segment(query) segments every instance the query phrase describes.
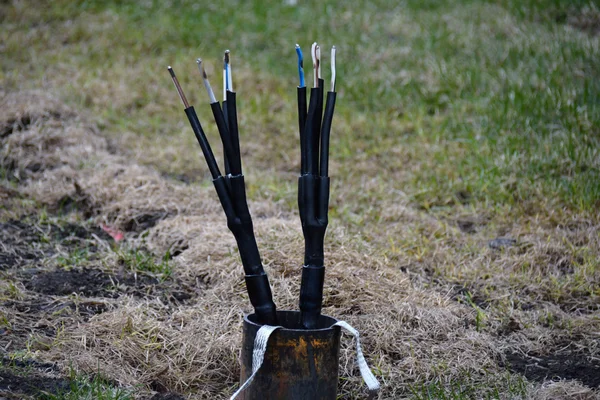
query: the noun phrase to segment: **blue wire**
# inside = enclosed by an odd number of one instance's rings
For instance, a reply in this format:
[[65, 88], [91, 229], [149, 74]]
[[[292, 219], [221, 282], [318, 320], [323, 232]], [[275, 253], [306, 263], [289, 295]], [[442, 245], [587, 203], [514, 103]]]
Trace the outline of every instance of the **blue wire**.
[[228, 64], [224, 62], [224, 67], [226, 74], [225, 78], [226, 80], [225, 82], [226, 90], [231, 90], [231, 88], [229, 86], [229, 71]]
[[305, 81], [303, 67], [303, 54], [300, 47], [299, 46], [295, 48], [298, 56], [298, 70], [300, 83], [299, 87], [305, 87]]

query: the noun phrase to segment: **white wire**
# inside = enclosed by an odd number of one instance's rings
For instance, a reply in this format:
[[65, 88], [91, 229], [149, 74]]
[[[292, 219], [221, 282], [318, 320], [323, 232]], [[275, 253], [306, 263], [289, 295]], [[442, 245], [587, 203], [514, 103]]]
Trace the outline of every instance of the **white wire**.
[[318, 43], [314, 42], [311, 47], [311, 55], [313, 63], [314, 84], [313, 88], [314, 87], [318, 87], [318, 73], [316, 55], [316, 50], [317, 44]]
[[209, 97], [210, 104], [216, 103], [217, 101], [211, 86], [208, 80], [207, 75], [202, 64], [202, 60], [201, 59], [197, 59], [197, 64], [203, 79], [203, 82]]
[[321, 79], [322, 78], [321, 69], [321, 55], [320, 46], [317, 45], [316, 47], [316, 51], [317, 69], [317, 79]]
[[336, 73], [336, 48], [334, 45], [331, 50], [331, 91], [335, 93]]
[[225, 102], [227, 98], [226, 95], [227, 91], [229, 88], [229, 75], [230, 71], [229, 64], [230, 60], [229, 59], [229, 50], [225, 50], [224, 54], [223, 63], [224, 61], [223, 78], [223, 99]]
[[224, 63], [223, 74], [223, 101], [226, 101], [227, 83], [227, 68], [225, 64]]

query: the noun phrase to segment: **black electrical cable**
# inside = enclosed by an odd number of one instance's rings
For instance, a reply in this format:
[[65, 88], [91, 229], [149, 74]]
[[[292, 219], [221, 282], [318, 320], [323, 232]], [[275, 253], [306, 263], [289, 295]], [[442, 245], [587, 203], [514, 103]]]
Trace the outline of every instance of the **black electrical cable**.
[[229, 175], [231, 174], [231, 165], [229, 160], [235, 160], [235, 155], [234, 150], [231, 139], [231, 136], [228, 129], [223, 112], [219, 103], [215, 101], [215, 103], [210, 104], [214, 119], [221, 138], [224, 153], [224, 157], [226, 174]]
[[308, 329], [316, 328], [321, 311], [324, 276], [324, 255], [323, 244], [327, 223], [326, 214], [322, 219], [321, 190], [321, 182], [318, 176], [319, 156], [319, 138], [321, 129], [318, 108], [320, 89], [316, 87], [311, 89], [309, 105], [304, 131], [304, 143], [306, 151], [306, 169], [299, 179], [299, 193], [298, 200], [303, 232], [305, 241], [304, 264], [302, 270], [302, 275], [300, 295], [301, 324]]
[[229, 160], [231, 169], [231, 175], [241, 175], [242, 173], [241, 159], [239, 139], [239, 134], [237, 116], [236, 97], [236, 93], [231, 91], [227, 90], [226, 94], [227, 100], [226, 102], [228, 123], [229, 132], [234, 152], [234, 159]]
[[[317, 105], [315, 113], [315, 129], [317, 133], [314, 138], [315, 142], [313, 145], [316, 150], [316, 154], [319, 154], [320, 137], [322, 120], [323, 118], [323, 110], [324, 88], [324, 79], [319, 79], [318, 93], [317, 98]], [[317, 166], [314, 171], [315, 174], [318, 174], [318, 156], [317, 158]]]
[[317, 327], [322, 305], [324, 276], [325, 272], [324, 263], [324, 238], [327, 226], [327, 201], [329, 194], [329, 178], [322, 178], [312, 174], [305, 174], [299, 178], [299, 204], [301, 208], [301, 214], [302, 228], [305, 241], [304, 263], [302, 273], [299, 304], [301, 313], [301, 324], [308, 329], [313, 329]]
[[304, 132], [305, 128], [307, 115], [306, 92], [306, 86], [302, 87], [298, 87], [297, 90], [298, 115], [299, 131], [300, 144], [301, 166], [301, 174], [306, 173], [306, 153]]
[[203, 80], [204, 85], [206, 89], [213, 114], [221, 139], [223, 147], [223, 155], [225, 171], [228, 176], [230, 174], [230, 170], [228, 158], [231, 158], [231, 148], [229, 135], [221, 108], [215, 96], [209, 81], [201, 59], [199, 57], [196, 61]]
[[[304, 136], [305, 164], [305, 170], [303, 174], [318, 174], [318, 137], [319, 133], [315, 129], [315, 123], [317, 107], [318, 88], [312, 88], [310, 92], [310, 97], [307, 116], [305, 121]], [[315, 141], [315, 134], [317, 138]]]
[[[227, 102], [223, 100], [221, 107], [222, 112], [227, 130], [229, 126], [227, 111]], [[231, 174], [230, 163], [229, 165], [229, 160], [226, 156], [225, 161], [225, 165], [227, 175]]]
[[[320, 54], [319, 47], [315, 44], [313, 48], [313, 63], [316, 87], [311, 90], [309, 107], [304, 130], [305, 137], [302, 142], [306, 147], [306, 169], [302, 171], [299, 181], [299, 206], [305, 244], [304, 264], [302, 270], [300, 293], [300, 300], [301, 322], [304, 328], [313, 329], [317, 327], [321, 312], [323, 297], [323, 287], [325, 274], [324, 259], [324, 240], [328, 223], [328, 214], [330, 187], [330, 180], [328, 176], [330, 131], [334, 113], [336, 96], [335, 91], [335, 46], [332, 50], [332, 89], [327, 94], [327, 102], [323, 114], [324, 81], [320, 76]], [[299, 121], [301, 116], [299, 106]]]
[[[171, 67], [168, 67], [169, 71], [179, 95], [185, 107], [185, 112], [202, 150], [212, 176], [214, 186], [226, 216], [228, 227], [234, 235], [241, 256], [245, 274], [245, 280], [250, 301], [254, 308], [259, 322], [271, 325], [277, 325], [276, 308], [272, 298], [272, 294], [268, 278], [263, 267], [253, 230], [252, 220], [248, 208], [245, 193], [244, 177], [241, 175], [222, 177], [213, 153], [194, 109], [188, 102]], [[227, 136], [224, 119], [218, 103], [211, 104], [220, 133], [223, 131], [222, 138]], [[231, 142], [224, 149], [229, 153], [233, 152]], [[223, 141], [225, 145], [228, 141]]]
[[186, 97], [172, 68], [169, 65], [168, 70], [178, 93], [184, 105], [185, 109], [184, 109], [195, 135], [200, 145], [210, 171], [212, 178], [215, 179], [221, 175], [215, 158], [209, 143], [203, 130], [196, 113], [193, 107], [189, 105]]
[[335, 110], [336, 92], [330, 92], [327, 93], [326, 105], [323, 120], [321, 131], [321, 142], [320, 165], [320, 171], [319, 175], [322, 177], [328, 177], [329, 151], [330, 134], [334, 111]]
[[215, 179], [221, 175], [215, 158], [209, 143], [207, 139], [199, 121], [196, 113], [192, 106], [184, 110], [189, 120], [190, 124], [199, 143], [201, 147], [204, 156], [207, 162], [212, 178]]

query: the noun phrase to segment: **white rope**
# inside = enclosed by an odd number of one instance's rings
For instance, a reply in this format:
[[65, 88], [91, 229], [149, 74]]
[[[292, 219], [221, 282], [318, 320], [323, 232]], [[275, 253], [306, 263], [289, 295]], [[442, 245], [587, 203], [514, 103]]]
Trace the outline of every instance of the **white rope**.
[[356, 348], [357, 360], [360, 372], [363, 379], [369, 389], [371, 396], [375, 395], [380, 389], [380, 385], [378, 381], [373, 374], [368, 366], [363, 354], [360, 342], [359, 336], [359, 332], [345, 321], [340, 321], [333, 325], [335, 326], [339, 326], [344, 329], [351, 334], [355, 338], [356, 342]]
[[263, 325], [258, 331], [255, 338], [252, 362], [252, 373], [248, 379], [244, 383], [232, 396], [229, 400], [233, 400], [249, 386], [263, 363], [269, 337], [275, 330], [281, 328], [280, 326], [275, 326]]
[[[232, 396], [229, 400], [234, 400], [239, 395], [250, 385], [259, 369], [262, 365], [267, 347], [268, 339], [273, 332], [282, 327], [276, 326], [263, 325], [258, 331], [255, 338], [252, 362], [252, 374]], [[350, 333], [356, 339], [356, 350], [358, 366], [362, 377], [369, 389], [370, 394], [369, 398], [374, 397], [380, 388], [380, 384], [373, 374], [368, 366], [363, 354], [360, 342], [359, 332], [345, 321], [340, 321], [332, 326], [338, 326]]]

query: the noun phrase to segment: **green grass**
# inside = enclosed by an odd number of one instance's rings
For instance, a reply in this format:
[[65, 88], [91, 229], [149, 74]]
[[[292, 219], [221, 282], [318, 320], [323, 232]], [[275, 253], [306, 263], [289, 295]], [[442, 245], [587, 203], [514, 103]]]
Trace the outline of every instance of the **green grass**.
[[[415, 385], [410, 388], [413, 400], [463, 400], [476, 398], [489, 400], [493, 399], [510, 398], [525, 398], [527, 394], [527, 385], [524, 379], [507, 375], [497, 377], [498, 382], [491, 382], [483, 385], [479, 384], [471, 384], [467, 382], [456, 382], [444, 383], [436, 380], [430, 383]], [[470, 375], [466, 371], [465, 376]]]
[[[142, 136], [170, 135], [183, 119], [164, 67], [172, 63], [190, 97], [197, 104], [205, 101], [192, 60], [201, 55], [214, 67], [213, 82], [217, 82], [218, 61], [224, 48], [232, 48], [235, 66], [258, 74], [259, 80], [268, 77], [271, 97], [259, 100], [240, 82], [240, 112], [248, 117], [253, 112], [258, 124], [267, 118], [274, 99], [292, 102], [295, 83], [293, 43], [300, 42], [306, 50], [314, 38], [339, 47], [339, 101], [337, 120], [340, 128], [334, 129], [333, 158], [350, 166], [361, 153], [373, 159], [373, 168], [392, 188], [407, 191], [412, 202], [425, 208], [452, 206], [466, 202], [519, 205], [524, 202], [544, 203], [548, 199], [575, 210], [592, 210], [600, 204], [600, 135], [600, 76], [598, 40], [560, 21], [560, 15], [576, 13], [592, 3], [545, 0], [522, 2], [406, 2], [393, 5], [387, 2], [310, 2], [294, 7], [279, 3], [221, 1], [218, 7], [183, 1], [138, 3], [117, 1], [53, 2], [37, 21], [65, 31], [60, 38], [44, 35], [27, 44], [7, 37], [7, 57], [1, 67], [9, 88], [18, 82], [12, 67], [27, 60], [22, 45], [49, 46], [41, 55], [45, 63], [31, 64], [27, 74], [38, 79], [41, 75], [78, 72], [82, 76], [71, 83], [69, 96], [103, 118], [106, 128], [131, 131]], [[132, 90], [126, 93], [126, 113], [120, 104], [112, 105], [82, 89], [117, 83], [129, 68], [137, 72]], [[96, 20], [93, 25], [66, 25], [72, 16]], [[292, 115], [286, 107], [285, 134], [291, 143]], [[59, 61], [67, 52], [71, 57], [69, 66]], [[295, 142], [283, 148], [288, 154], [294, 151]]]
[[118, 259], [118, 263], [124, 265], [133, 272], [144, 272], [156, 275], [163, 279], [170, 277], [172, 273], [172, 268], [169, 262], [171, 257], [168, 251], [158, 262], [155, 257], [150, 253], [142, 249], [136, 248], [131, 248], [125, 246], [117, 251]]
[[133, 400], [134, 398], [131, 391], [116, 387], [98, 373], [92, 377], [77, 374], [71, 370], [69, 389], [55, 393], [41, 393], [39, 398], [43, 400]]
[[78, 267], [85, 263], [89, 260], [90, 256], [88, 249], [84, 248], [80, 249], [75, 249], [69, 252], [65, 255], [61, 255], [57, 257], [56, 261], [58, 265], [63, 268], [68, 269], [72, 267]]

